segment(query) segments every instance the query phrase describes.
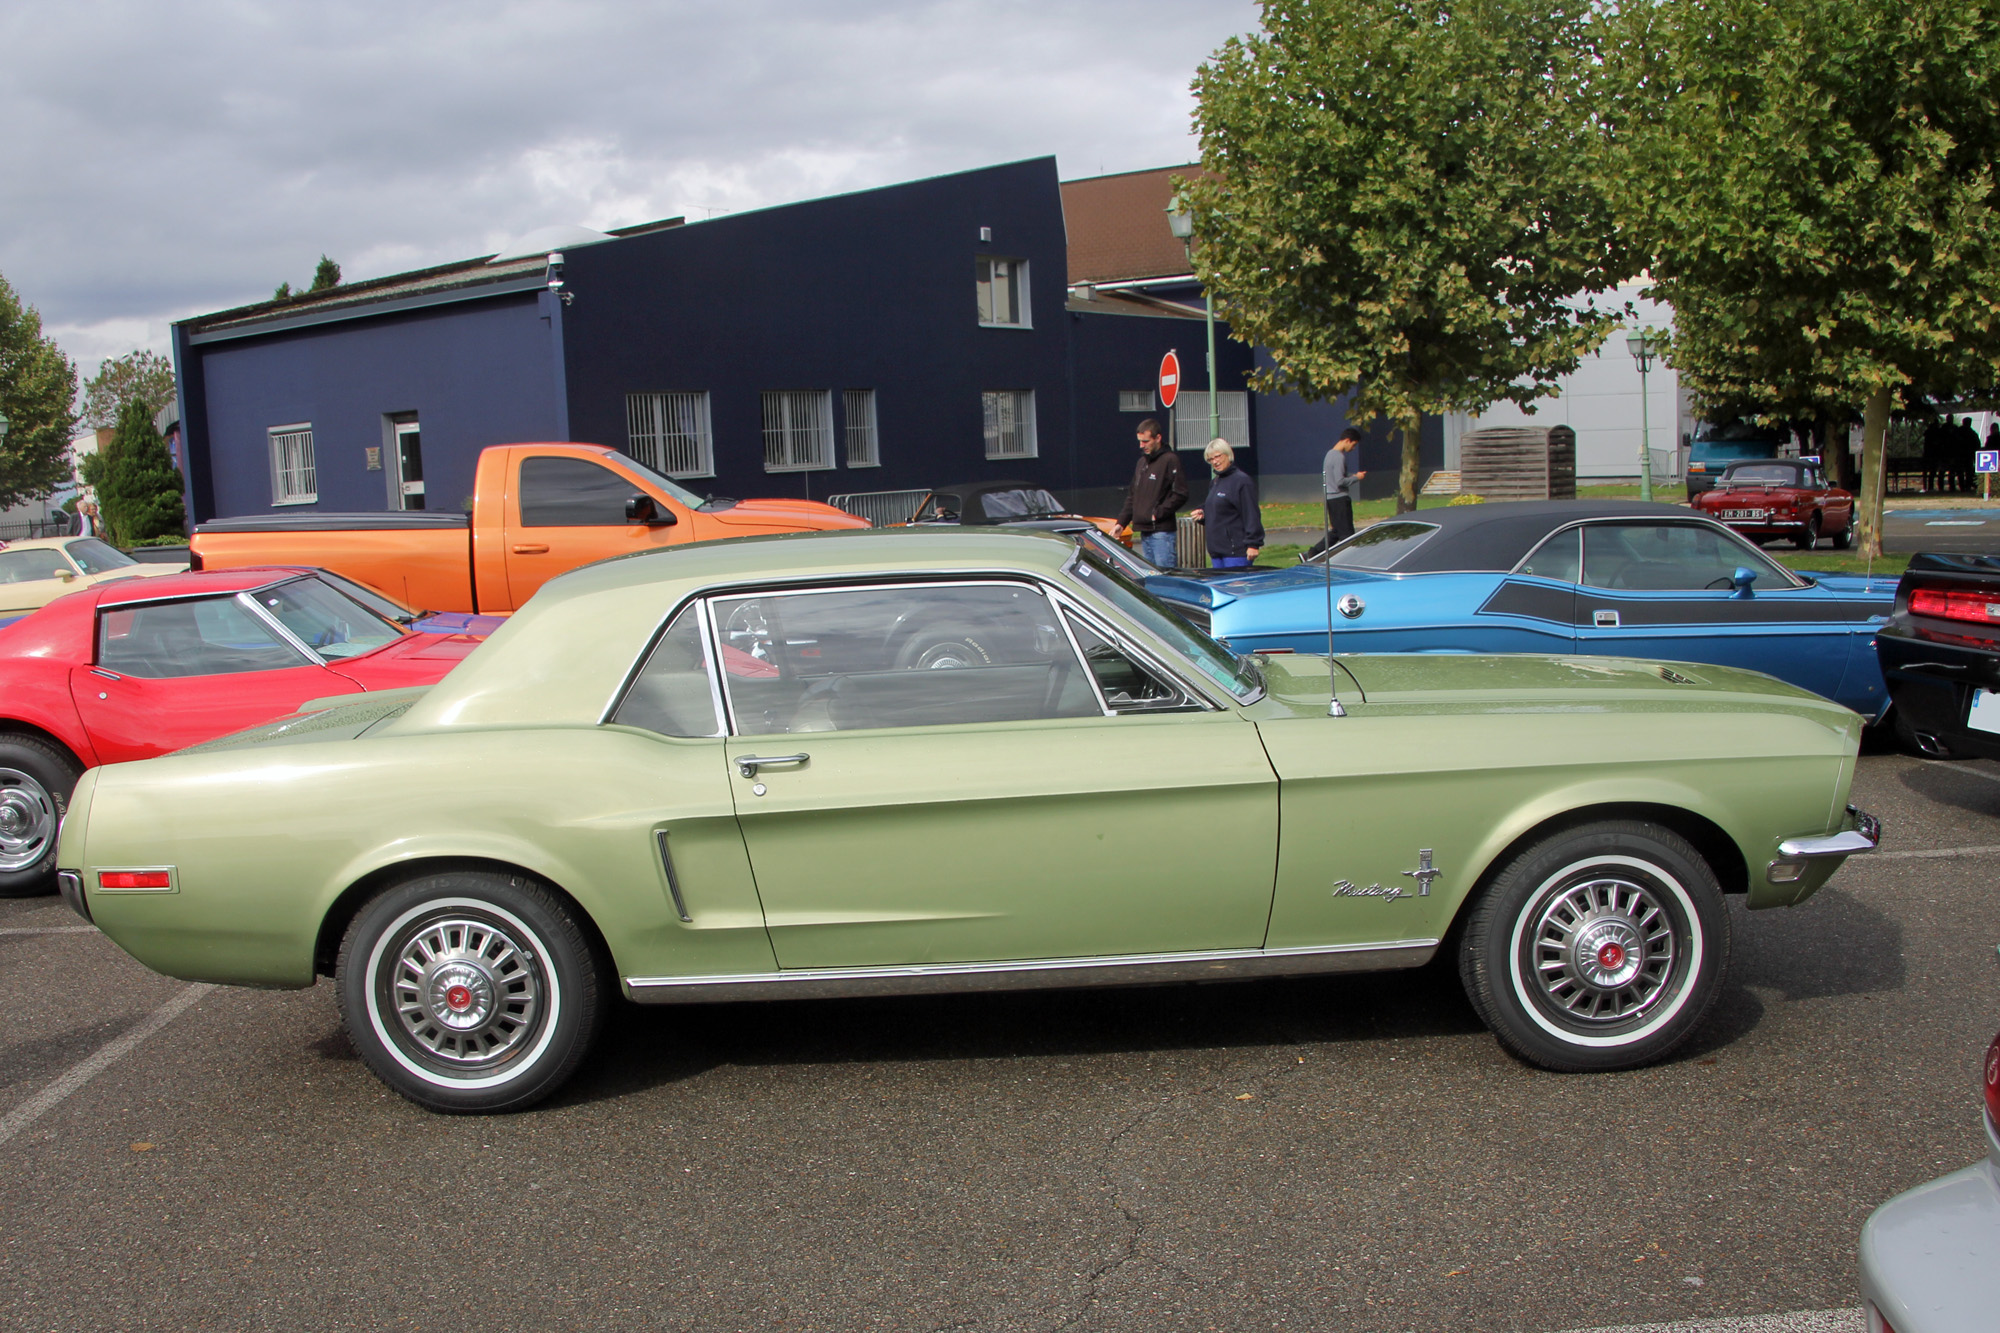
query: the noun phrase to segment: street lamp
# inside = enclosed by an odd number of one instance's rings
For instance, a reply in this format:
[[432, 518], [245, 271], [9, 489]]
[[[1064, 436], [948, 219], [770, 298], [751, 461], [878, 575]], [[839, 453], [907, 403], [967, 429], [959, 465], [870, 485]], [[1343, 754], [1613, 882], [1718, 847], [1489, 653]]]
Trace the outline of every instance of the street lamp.
[[[1206, 362], [1209, 414], [1209, 440], [1220, 438], [1219, 417], [1219, 399], [1216, 382], [1215, 322], [1212, 297], [1203, 283], [1206, 324]], [[1194, 220], [1183, 196], [1176, 194], [1167, 207], [1167, 219], [1171, 234], [1182, 242], [1192, 272], [1192, 241], [1194, 233]]]
[[1653, 499], [1648, 414], [1648, 372], [1653, 358], [1657, 353], [1659, 336], [1643, 327], [1628, 331], [1626, 340], [1628, 348], [1637, 365], [1641, 378], [1641, 401], [1642, 439], [1640, 453], [1640, 474], [1641, 500], [1649, 502]]

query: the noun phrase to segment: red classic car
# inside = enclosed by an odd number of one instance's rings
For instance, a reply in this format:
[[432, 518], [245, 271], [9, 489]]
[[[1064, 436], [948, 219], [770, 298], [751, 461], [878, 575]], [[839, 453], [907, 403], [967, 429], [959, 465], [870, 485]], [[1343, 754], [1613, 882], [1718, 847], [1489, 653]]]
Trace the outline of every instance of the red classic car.
[[108, 583], [64, 596], [0, 629], [0, 896], [51, 891], [58, 826], [70, 792], [87, 767], [154, 756], [271, 720], [321, 697], [435, 684], [502, 622], [497, 617], [460, 615], [426, 618], [341, 577], [315, 569], [265, 567], [186, 573]]
[[1829, 484], [1817, 461], [1793, 458], [1746, 461], [1731, 464], [1712, 488], [1689, 499], [1690, 506], [1707, 517], [1718, 520], [1752, 541], [1762, 542], [1787, 537], [1801, 549], [1812, 549], [1821, 537], [1829, 537], [1837, 550], [1851, 545], [1854, 494]]

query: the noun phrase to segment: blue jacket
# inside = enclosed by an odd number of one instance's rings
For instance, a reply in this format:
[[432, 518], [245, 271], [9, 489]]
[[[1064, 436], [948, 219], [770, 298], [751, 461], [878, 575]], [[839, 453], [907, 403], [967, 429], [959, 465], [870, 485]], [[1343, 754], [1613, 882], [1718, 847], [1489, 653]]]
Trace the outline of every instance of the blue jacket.
[[1212, 556], [1240, 557], [1245, 555], [1249, 547], [1263, 547], [1266, 539], [1254, 481], [1239, 468], [1233, 466], [1213, 478], [1203, 509], [1207, 548]]

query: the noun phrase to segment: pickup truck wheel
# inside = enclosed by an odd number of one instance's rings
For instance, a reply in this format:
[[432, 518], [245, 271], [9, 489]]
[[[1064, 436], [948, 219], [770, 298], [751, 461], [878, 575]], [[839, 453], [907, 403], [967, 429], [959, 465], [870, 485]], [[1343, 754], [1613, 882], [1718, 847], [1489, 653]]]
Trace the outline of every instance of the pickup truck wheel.
[[605, 964], [591, 934], [557, 895], [530, 878], [479, 872], [452, 872], [418, 878], [380, 894], [358, 913], [343, 939], [336, 970], [336, 988], [343, 1019], [357, 1051], [372, 1071], [399, 1094], [433, 1110], [460, 1114], [521, 1110], [558, 1089], [585, 1058], [603, 1021]]
[[0, 735], [0, 898], [53, 893], [60, 823], [83, 768], [66, 751], [30, 735]]
[[1713, 1005], [1727, 970], [1731, 938], [1721, 890], [1710, 868], [1691, 844], [1659, 824], [1616, 820], [1564, 831], [1529, 847], [1499, 873], [1471, 912], [1460, 945], [1460, 975], [1475, 1009], [1504, 1046], [1527, 1062], [1561, 1073], [1621, 1069], [1659, 1061], [1689, 1036]]

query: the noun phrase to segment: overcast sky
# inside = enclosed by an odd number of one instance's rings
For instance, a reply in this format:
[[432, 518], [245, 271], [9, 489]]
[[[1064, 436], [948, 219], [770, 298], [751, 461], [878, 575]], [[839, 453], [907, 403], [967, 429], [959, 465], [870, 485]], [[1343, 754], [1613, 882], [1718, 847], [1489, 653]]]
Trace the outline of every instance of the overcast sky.
[[314, 4], [243, 0], [34, 3], [9, 0], [0, 6], [0, 271], [89, 376], [101, 359], [143, 346], [165, 351], [170, 320], [265, 298], [281, 280], [303, 287], [324, 251], [354, 280], [487, 253], [540, 226], [577, 223], [601, 229], [685, 213], [690, 219], [1053, 153], [1064, 179], [1192, 161], [1190, 77], [1207, 54], [1258, 22], [1250, 0], [990, 0], [986, 3], [754, 0], [707, 3], [320, 0]]

